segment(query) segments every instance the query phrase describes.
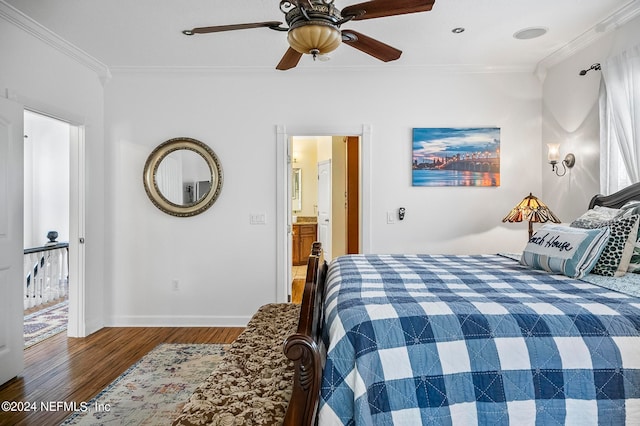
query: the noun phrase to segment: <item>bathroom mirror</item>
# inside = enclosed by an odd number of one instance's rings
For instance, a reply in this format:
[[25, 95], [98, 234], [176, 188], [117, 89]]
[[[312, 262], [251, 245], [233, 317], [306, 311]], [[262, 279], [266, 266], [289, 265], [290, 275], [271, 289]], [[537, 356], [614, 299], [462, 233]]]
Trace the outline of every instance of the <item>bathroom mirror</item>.
[[167, 214], [184, 217], [197, 215], [208, 209], [218, 198], [223, 182], [222, 168], [216, 154], [205, 144], [197, 140], [183, 137], [171, 139], [157, 146], [148, 157], [144, 167], [143, 180], [146, 193], [154, 205]]
[[301, 168], [292, 168], [292, 210], [297, 212], [302, 210], [301, 195]]

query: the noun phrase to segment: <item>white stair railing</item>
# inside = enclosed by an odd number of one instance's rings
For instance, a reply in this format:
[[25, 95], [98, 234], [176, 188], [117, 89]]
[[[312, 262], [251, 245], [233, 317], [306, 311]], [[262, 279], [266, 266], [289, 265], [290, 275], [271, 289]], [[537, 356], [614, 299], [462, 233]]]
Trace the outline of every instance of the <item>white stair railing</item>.
[[32, 308], [60, 298], [68, 296], [68, 243], [57, 243], [54, 245], [49, 245], [41, 247], [30, 248], [24, 250], [24, 273], [25, 279], [23, 284], [24, 302], [24, 309]]

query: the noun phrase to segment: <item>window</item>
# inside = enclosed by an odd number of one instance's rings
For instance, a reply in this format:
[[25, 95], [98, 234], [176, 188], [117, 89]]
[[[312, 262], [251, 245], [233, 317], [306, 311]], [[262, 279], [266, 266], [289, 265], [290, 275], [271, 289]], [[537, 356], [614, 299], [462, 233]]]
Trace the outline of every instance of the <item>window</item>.
[[600, 98], [601, 154], [600, 179], [601, 193], [610, 194], [632, 183], [640, 182], [640, 46], [636, 46], [608, 59], [602, 67], [603, 83], [601, 87]]

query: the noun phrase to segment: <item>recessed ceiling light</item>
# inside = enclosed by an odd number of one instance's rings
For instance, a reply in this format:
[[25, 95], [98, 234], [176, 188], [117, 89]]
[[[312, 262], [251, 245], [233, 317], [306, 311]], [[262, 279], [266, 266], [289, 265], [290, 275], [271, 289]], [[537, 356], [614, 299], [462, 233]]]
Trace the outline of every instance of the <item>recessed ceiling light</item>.
[[455, 34], [459, 34], [465, 31], [465, 28], [461, 27], [457, 27], [450, 30]]
[[528, 28], [525, 28], [518, 31], [512, 36], [517, 39], [523, 40], [536, 38], [542, 36], [547, 33], [548, 29], [544, 27], [532, 27]]

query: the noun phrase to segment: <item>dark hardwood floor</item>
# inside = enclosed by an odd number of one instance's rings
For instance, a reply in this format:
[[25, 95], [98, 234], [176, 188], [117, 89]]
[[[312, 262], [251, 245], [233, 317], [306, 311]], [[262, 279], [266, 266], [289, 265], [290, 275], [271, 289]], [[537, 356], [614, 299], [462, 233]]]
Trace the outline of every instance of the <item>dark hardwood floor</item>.
[[[243, 328], [156, 328], [137, 327], [133, 328], [105, 328], [85, 338], [68, 338], [65, 333], [58, 334], [25, 350], [25, 368], [22, 374], [0, 387], [0, 402], [6, 401], [35, 402], [39, 407], [41, 402], [87, 402], [143, 356], [160, 343], [230, 343], [242, 332]], [[71, 413], [64, 411], [9, 412], [0, 411], [0, 425], [57, 425]]]

